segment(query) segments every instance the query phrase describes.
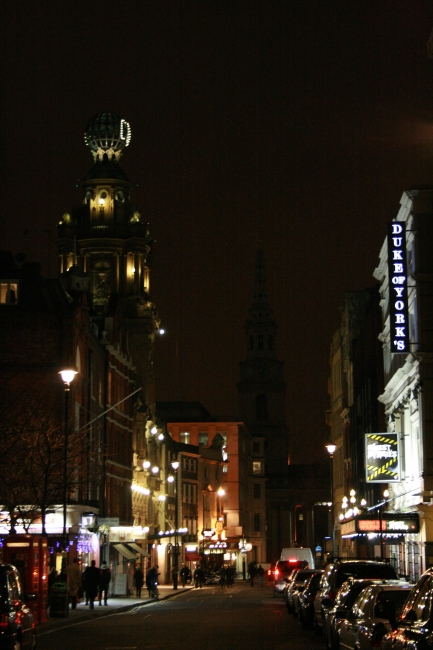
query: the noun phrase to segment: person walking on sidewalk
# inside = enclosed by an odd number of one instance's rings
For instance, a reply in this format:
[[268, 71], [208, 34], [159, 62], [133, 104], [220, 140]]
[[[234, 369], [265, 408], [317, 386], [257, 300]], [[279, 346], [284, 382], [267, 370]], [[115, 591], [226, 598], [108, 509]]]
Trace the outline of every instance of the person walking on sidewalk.
[[186, 584], [189, 574], [189, 570], [183, 562], [180, 572], [180, 575], [181, 579], [182, 587], [185, 588]]
[[67, 568], [67, 579], [68, 583], [69, 595], [71, 601], [72, 609], [76, 609], [78, 594], [80, 588], [82, 584], [81, 577], [81, 572], [79, 567], [77, 558], [74, 558], [72, 563]]
[[107, 564], [104, 560], [101, 565], [100, 571], [99, 586], [99, 605], [102, 606], [102, 598], [104, 593], [104, 603], [107, 607], [108, 603], [108, 594], [109, 586], [111, 579], [111, 572]]
[[143, 586], [144, 580], [144, 575], [142, 570], [140, 566], [138, 565], [135, 570], [134, 574], [134, 578], [136, 590], [136, 596], [141, 599], [141, 590]]
[[89, 598], [90, 609], [94, 609], [94, 601], [97, 595], [100, 581], [100, 570], [96, 566], [96, 561], [92, 559], [90, 567], [89, 566], [87, 570], [86, 577], [87, 590], [86, 595], [88, 594]]

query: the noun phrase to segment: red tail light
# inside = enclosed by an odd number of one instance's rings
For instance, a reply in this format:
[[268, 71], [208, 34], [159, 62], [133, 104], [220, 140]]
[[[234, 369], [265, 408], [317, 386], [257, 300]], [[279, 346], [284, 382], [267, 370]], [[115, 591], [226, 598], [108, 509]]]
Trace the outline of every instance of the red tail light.
[[279, 574], [279, 572], [277, 568], [274, 573], [275, 578], [277, 579]]
[[6, 631], [9, 625], [9, 615], [5, 613], [4, 613], [0, 615], [0, 631]]

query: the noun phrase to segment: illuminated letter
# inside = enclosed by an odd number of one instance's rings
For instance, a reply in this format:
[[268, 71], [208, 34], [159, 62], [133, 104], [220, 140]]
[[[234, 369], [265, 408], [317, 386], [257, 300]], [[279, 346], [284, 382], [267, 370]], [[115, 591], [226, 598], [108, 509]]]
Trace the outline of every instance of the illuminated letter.
[[401, 224], [392, 224], [392, 234], [400, 234], [403, 230]]

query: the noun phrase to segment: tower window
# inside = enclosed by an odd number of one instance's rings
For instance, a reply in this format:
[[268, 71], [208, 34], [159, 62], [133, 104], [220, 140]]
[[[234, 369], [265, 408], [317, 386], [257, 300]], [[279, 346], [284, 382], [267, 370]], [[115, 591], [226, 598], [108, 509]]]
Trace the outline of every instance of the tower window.
[[249, 350], [253, 350], [254, 348], [254, 339], [253, 335], [250, 335], [249, 340]]
[[267, 397], [264, 393], [256, 396], [256, 417], [257, 421], [267, 421], [268, 417], [268, 404]]
[[12, 305], [17, 304], [18, 300], [18, 282], [5, 280], [1, 282], [0, 303]]
[[258, 338], [258, 348], [259, 350], [263, 350], [264, 348], [264, 337], [263, 335], [259, 335]]
[[254, 531], [256, 532], [260, 532], [261, 528], [261, 520], [260, 513], [254, 513]]
[[268, 346], [269, 350], [273, 350], [274, 348], [274, 340], [273, 336], [269, 336], [268, 341]]
[[261, 497], [261, 487], [260, 483], [256, 483], [258, 484], [254, 484], [254, 498], [256, 499], [260, 499]]

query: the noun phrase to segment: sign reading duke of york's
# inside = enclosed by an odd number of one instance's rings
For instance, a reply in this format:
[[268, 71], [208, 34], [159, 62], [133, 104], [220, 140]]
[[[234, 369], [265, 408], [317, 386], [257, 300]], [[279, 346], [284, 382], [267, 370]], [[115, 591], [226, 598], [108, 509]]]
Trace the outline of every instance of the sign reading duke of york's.
[[388, 224], [388, 253], [389, 287], [390, 327], [391, 352], [396, 353], [407, 353], [409, 350], [409, 331], [408, 308], [407, 285], [406, 254], [406, 247], [405, 226], [405, 222], [392, 222]]
[[365, 434], [366, 468], [366, 483], [380, 483], [384, 482], [389, 483], [400, 481], [399, 472], [398, 433], [388, 432], [386, 433], [373, 433]]

